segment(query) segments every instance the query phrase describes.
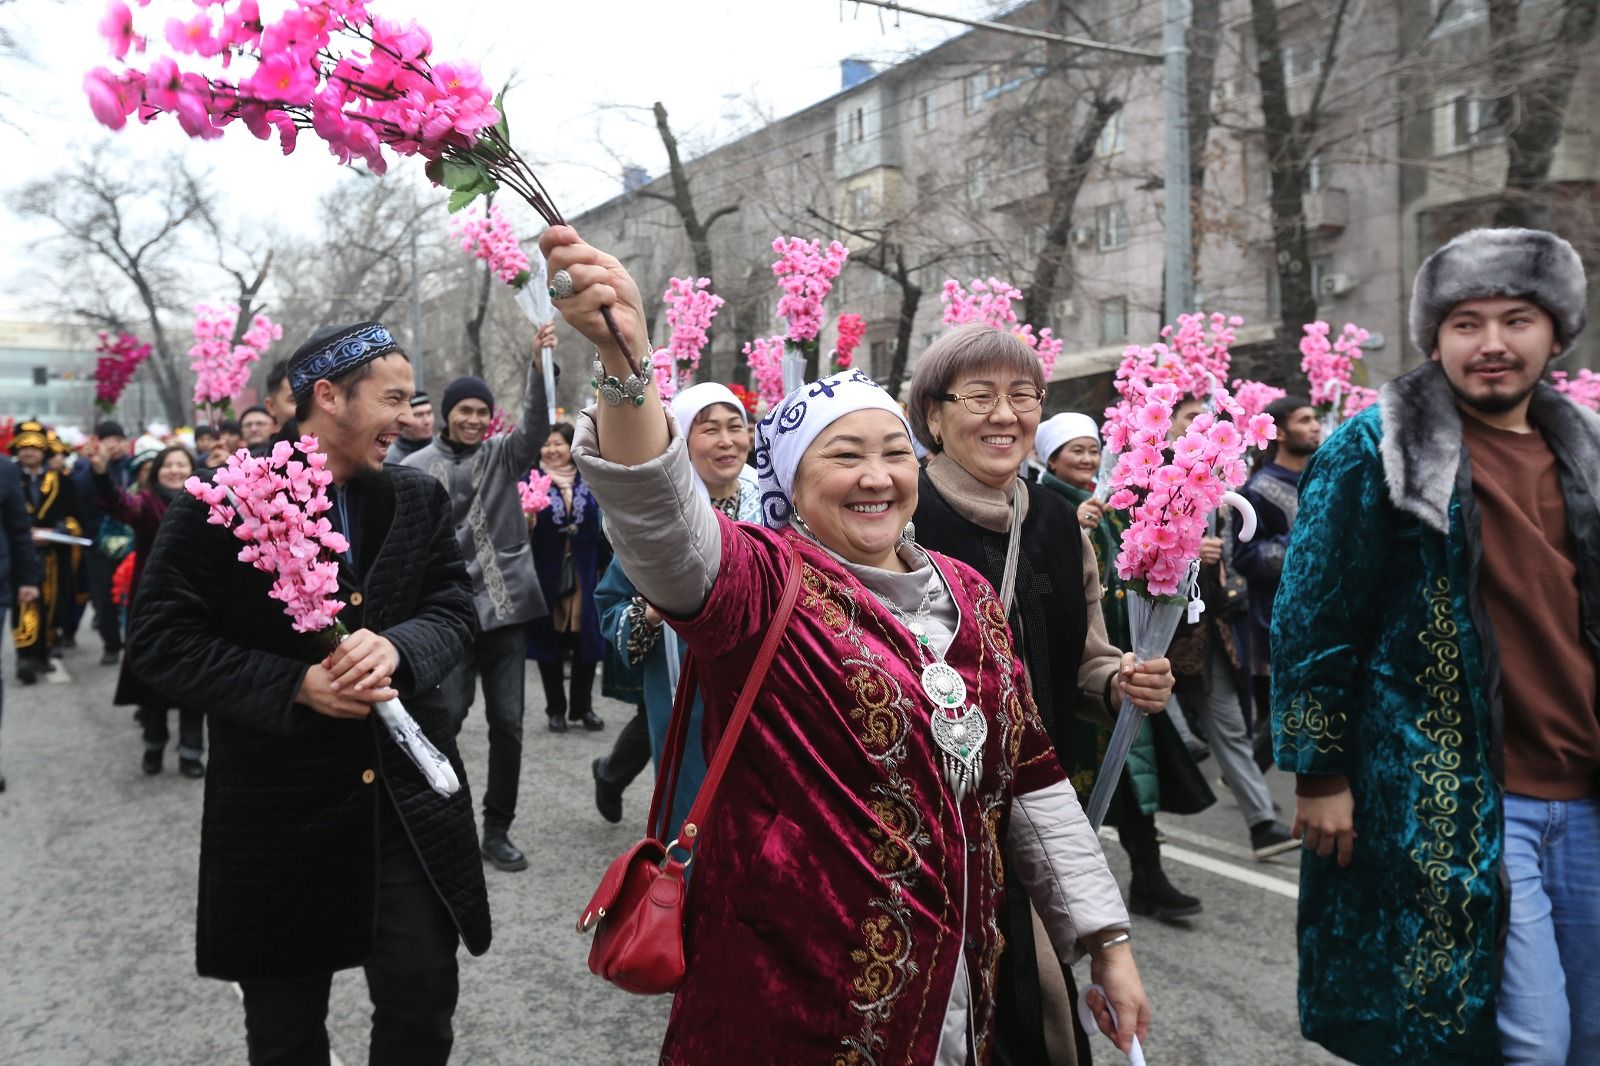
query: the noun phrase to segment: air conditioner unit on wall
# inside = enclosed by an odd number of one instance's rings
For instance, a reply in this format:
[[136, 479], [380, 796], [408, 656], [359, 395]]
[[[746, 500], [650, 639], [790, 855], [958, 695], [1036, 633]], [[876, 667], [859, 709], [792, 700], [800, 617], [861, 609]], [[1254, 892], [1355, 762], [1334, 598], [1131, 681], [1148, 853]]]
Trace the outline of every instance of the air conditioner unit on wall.
[[1077, 314], [1077, 309], [1074, 299], [1066, 298], [1057, 302], [1053, 309], [1054, 318], [1057, 322], [1075, 318]]
[[1320, 291], [1318, 295], [1325, 298], [1341, 297], [1351, 291], [1356, 286], [1356, 279], [1347, 274], [1337, 273], [1330, 273], [1323, 276], [1320, 280]]
[[1077, 225], [1072, 228], [1070, 238], [1073, 246], [1085, 246], [1094, 240], [1096, 232], [1095, 227], [1091, 225]]

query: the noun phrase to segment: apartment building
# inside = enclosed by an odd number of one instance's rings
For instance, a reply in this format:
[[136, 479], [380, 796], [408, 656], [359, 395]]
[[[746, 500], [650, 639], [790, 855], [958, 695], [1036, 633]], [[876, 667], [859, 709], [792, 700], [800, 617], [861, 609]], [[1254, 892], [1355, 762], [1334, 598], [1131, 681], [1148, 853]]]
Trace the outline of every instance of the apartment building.
[[[1042, 44], [975, 29], [901, 64], [879, 69], [847, 59], [837, 94], [685, 163], [699, 217], [733, 207], [711, 230], [715, 289], [727, 300], [702, 375], [742, 381], [742, 342], [778, 331], [769, 242], [780, 232], [840, 239], [852, 248], [852, 261], [829, 300], [829, 311], [863, 313], [870, 330], [857, 362], [881, 377], [890, 371], [908, 282], [921, 290], [910, 325], [911, 359], [942, 331], [939, 293], [943, 280], [1000, 277], [1026, 290], [1043, 253], [1066, 261], [1042, 321], [1067, 343], [1055, 371], [1051, 407], [1099, 402], [1124, 346], [1154, 340], [1161, 326], [1164, 132], [1160, 65], [1085, 52], [1064, 75], [1051, 69]], [[1495, 64], [1484, 0], [1360, 0], [1348, 6], [1330, 63], [1330, 3], [1280, 3], [1282, 63], [1292, 113], [1302, 122], [1316, 110], [1303, 188], [1311, 280], [1320, 318], [1370, 329], [1366, 374], [1376, 384], [1419, 362], [1405, 337], [1410, 280], [1425, 255], [1460, 230], [1490, 222], [1506, 180], [1507, 154], [1496, 102], [1509, 91], [1503, 79], [1527, 76]], [[1243, 315], [1238, 351], [1266, 350], [1279, 342], [1279, 257], [1275, 248], [1254, 31], [1248, 0], [1224, 0], [1196, 213], [1196, 309]], [[693, 259], [666, 175], [642, 182], [574, 220], [589, 239], [616, 252], [638, 278], [657, 316], [666, 279], [693, 272]], [[1595, 266], [1600, 263], [1600, 139], [1586, 102], [1600, 86], [1600, 64], [1581, 62], [1550, 171], [1556, 222]], [[1051, 242], [1052, 168], [1082, 135], [1095, 99], [1121, 104], [1099, 130], [1063, 242]], [[1160, 51], [1160, 4], [1101, 1], [1071, 5], [1095, 38]], [[1030, 1], [1001, 16], [1016, 25], [1041, 26], [1045, 4]], [[1523, 0], [1523, 20], [1556, 19], [1559, 0]], [[1591, 339], [1570, 362], [1599, 367]]]

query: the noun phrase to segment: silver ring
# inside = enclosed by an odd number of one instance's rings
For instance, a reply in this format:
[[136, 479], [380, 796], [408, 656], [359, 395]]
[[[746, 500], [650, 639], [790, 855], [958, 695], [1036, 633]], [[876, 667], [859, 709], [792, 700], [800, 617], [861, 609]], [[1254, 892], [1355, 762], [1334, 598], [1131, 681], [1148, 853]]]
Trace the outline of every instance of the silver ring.
[[551, 277], [548, 290], [550, 296], [554, 299], [563, 299], [571, 297], [574, 293], [572, 278], [566, 270], [559, 270]]

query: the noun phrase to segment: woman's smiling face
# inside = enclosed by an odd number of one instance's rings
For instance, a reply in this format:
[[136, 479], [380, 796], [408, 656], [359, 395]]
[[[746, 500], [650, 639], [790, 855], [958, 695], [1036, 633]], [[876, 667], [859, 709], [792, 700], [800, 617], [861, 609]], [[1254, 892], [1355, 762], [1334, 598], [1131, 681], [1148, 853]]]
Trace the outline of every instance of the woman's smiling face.
[[852, 563], [897, 570], [896, 551], [900, 536], [917, 507], [919, 468], [908, 431], [900, 418], [887, 410], [861, 410], [833, 421], [808, 447], [796, 471], [793, 499], [795, 510], [821, 544]]

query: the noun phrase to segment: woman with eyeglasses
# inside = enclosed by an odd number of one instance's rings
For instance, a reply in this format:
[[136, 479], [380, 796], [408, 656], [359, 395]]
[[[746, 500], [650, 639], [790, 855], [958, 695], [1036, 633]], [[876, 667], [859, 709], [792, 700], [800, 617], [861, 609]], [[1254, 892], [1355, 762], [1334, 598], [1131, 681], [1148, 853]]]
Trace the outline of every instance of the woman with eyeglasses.
[[[1095, 554], [1081, 531], [1072, 507], [1061, 495], [1020, 479], [1019, 472], [1034, 446], [1046, 387], [1041, 365], [1035, 353], [1014, 334], [987, 326], [968, 324], [936, 340], [918, 360], [910, 386], [908, 412], [914, 431], [932, 454], [921, 475], [915, 521], [917, 543], [973, 566], [998, 590], [1040, 714], [1064, 770], [1072, 772], [1074, 719], [1081, 711], [1109, 724], [1120, 702], [1113, 683], [1122, 654], [1109, 640], [1102, 611], [1102, 586]], [[1071, 1003], [1077, 997], [1070, 969], [1056, 960], [1025, 892], [1008, 891], [1001, 918], [1006, 950], [1002, 958], [996, 996], [995, 1063], [1057, 1064], [1088, 1061], [1088, 1042]], [[1093, 751], [1077, 753], [1079, 762], [1093, 763]], [[1007, 886], [1020, 883], [1007, 872]]]

